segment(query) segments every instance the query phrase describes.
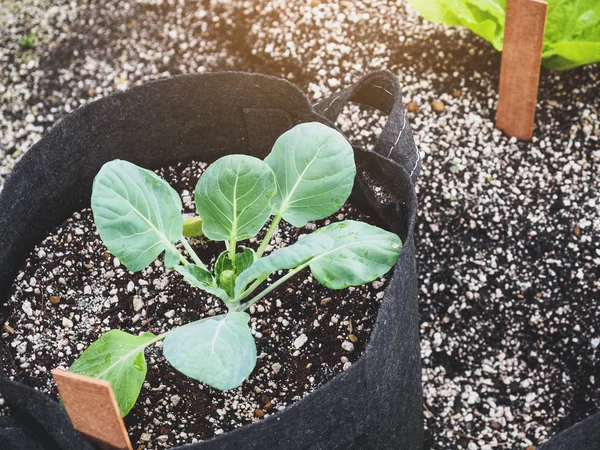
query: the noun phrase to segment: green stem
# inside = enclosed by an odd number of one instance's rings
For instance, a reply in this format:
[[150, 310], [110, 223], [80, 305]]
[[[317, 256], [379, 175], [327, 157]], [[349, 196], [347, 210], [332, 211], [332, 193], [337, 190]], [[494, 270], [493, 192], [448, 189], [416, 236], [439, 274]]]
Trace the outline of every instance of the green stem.
[[263, 254], [273, 235], [278, 228], [279, 224], [283, 217], [279, 213], [274, 216], [272, 221], [266, 234], [257, 251], [256, 250], [255, 260], [260, 258]]
[[244, 310], [246, 310], [282, 284], [309, 265], [309, 263], [305, 263], [290, 271], [284, 276], [268, 287], [266, 288], [250, 300], [242, 305]]
[[269, 275], [266, 275], [266, 276], [258, 278], [259, 279], [255, 280], [253, 284], [249, 287], [237, 298], [236, 297], [236, 301], [240, 301], [242, 300], [252, 293]]
[[209, 319], [212, 317], [207, 317], [200, 319], [174, 328], [155, 337], [146, 343], [144, 347], [147, 347], [157, 342], [165, 339], [170, 333], [179, 328], [186, 327], [184, 326], [192, 325]]
[[[187, 252], [192, 258], [195, 263], [196, 264], [201, 267], [206, 269], [206, 267], [192, 248], [186, 238], [182, 236], [181, 242]], [[183, 264], [186, 265], [188, 264]]]
[[174, 251], [175, 251], [179, 254], [179, 258], [183, 266], [185, 266], [189, 265], [189, 261], [185, 258], [185, 256], [180, 253], [174, 245], [173, 247]]
[[235, 236], [230, 239], [229, 248], [229, 259], [231, 260], [232, 264], [232, 268], [235, 273], [235, 267], [236, 245], [237, 245]]
[[170, 331], [169, 331], [156, 336], [156, 337], [146, 343], [145, 347], [147, 347], [157, 342], [166, 338]]

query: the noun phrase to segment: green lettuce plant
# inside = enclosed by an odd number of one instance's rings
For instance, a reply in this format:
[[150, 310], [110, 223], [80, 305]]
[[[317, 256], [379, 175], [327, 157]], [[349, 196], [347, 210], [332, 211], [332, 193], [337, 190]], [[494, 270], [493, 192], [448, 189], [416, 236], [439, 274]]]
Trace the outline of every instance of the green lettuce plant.
[[[249, 376], [256, 364], [256, 346], [249, 327], [249, 308], [301, 270], [308, 268], [315, 279], [330, 289], [338, 289], [365, 284], [388, 272], [396, 263], [402, 244], [397, 235], [368, 224], [350, 220], [333, 223], [299, 238], [296, 243], [263, 255], [282, 219], [298, 228], [329, 216], [341, 208], [351, 193], [356, 171], [352, 147], [339, 132], [318, 123], [300, 124], [282, 135], [264, 161], [247, 155], [226, 155], [210, 165], [200, 178], [195, 189], [195, 201], [199, 216], [184, 221], [181, 201], [176, 191], [154, 173], [126, 161], [114, 160], [104, 165], [94, 180], [91, 204], [98, 233], [109, 251], [131, 271], [141, 271], [163, 253], [165, 266], [176, 271], [192, 286], [221, 299], [226, 306], [227, 313], [183, 325], [156, 336], [149, 332], [136, 336], [112, 329], [90, 345], [69, 369], [74, 372], [107, 380], [112, 384], [122, 415], [126, 415], [135, 403], [146, 375], [145, 348], [163, 339], [163, 356], [181, 373], [221, 390], [235, 389]], [[200, 234], [211, 240], [225, 242], [225, 249], [218, 257], [211, 271], [193, 250], [186, 237]], [[238, 244], [257, 235], [271, 217], [271, 223], [256, 251]], [[270, 275], [282, 269], [288, 269], [287, 273], [268, 286], [258, 290]]]
[[[600, 0], [548, 0], [548, 8], [542, 58], [544, 67], [555, 70], [564, 70], [600, 61]], [[500, 52], [503, 46], [506, 0], [406, 0], [428, 21], [454, 26], [464, 26], [491, 43]]]

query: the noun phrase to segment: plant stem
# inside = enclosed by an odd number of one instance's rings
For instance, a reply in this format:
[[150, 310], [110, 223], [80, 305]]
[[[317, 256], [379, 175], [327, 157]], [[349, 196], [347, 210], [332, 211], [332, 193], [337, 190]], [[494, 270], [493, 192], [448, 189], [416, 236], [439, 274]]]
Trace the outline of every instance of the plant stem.
[[147, 347], [156, 343], [157, 342], [166, 338], [170, 331], [169, 331], [156, 336], [156, 337], [146, 343], [145, 347]]
[[207, 317], [200, 319], [174, 328], [157, 336], [149, 341], [145, 344], [145, 347], [155, 344], [155, 343], [164, 339], [173, 331], [179, 328], [185, 327], [186, 326], [191, 325], [204, 321], [208, 320], [212, 317]]
[[263, 254], [273, 235], [277, 229], [282, 217], [278, 212], [273, 218], [273, 219], [266, 234], [257, 251], [256, 250], [255, 260], [260, 258]]
[[201, 267], [206, 269], [206, 267], [192, 248], [186, 238], [182, 236], [181, 242], [185, 249], [192, 258], [195, 263], [196, 264]]
[[229, 248], [229, 259], [231, 260], [232, 264], [232, 268], [235, 273], [235, 269], [236, 243], [236, 239], [237, 238], [233, 237], [230, 239]]
[[183, 266], [185, 266], [189, 265], [189, 261], [185, 258], [185, 256], [180, 253], [176, 248], [177, 247], [174, 247], [178, 254], [179, 254], [179, 258]]
[[238, 296], [235, 300], [239, 302], [245, 298], [253, 292], [269, 275], [266, 275], [266, 276], [259, 278], [258, 279], [254, 281], [254, 283]]
[[250, 300], [242, 305], [244, 310], [248, 309], [249, 307], [253, 305], [282, 284], [309, 265], [309, 263], [305, 263], [290, 271], [284, 276], [271, 285], [266, 288]]

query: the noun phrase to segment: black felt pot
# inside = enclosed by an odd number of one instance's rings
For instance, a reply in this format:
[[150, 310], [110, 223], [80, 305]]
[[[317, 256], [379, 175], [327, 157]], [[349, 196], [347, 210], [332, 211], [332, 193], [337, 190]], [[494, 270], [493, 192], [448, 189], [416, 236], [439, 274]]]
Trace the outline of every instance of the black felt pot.
[[[359, 169], [352, 200], [379, 220], [381, 226], [399, 234], [405, 244], [385, 294], [369, 344], [363, 356], [352, 367], [294, 405], [266, 419], [207, 441], [180, 447], [187, 450], [224, 449], [418, 449], [422, 447], [422, 403], [416, 280], [413, 234], [416, 206], [414, 183], [421, 167], [401, 98], [397, 79], [385, 71], [366, 76], [358, 83], [312, 106], [303, 94], [291, 84], [271, 77], [234, 73], [183, 76], [142, 86], [92, 103], [70, 114], [29, 150], [14, 170], [0, 195], [0, 305], [6, 300], [13, 278], [31, 249], [71, 214], [89, 205], [93, 177], [104, 163], [118, 157], [151, 169], [193, 159], [209, 162], [229, 153], [247, 153], [263, 158], [279, 135], [298, 123], [318, 120], [330, 126], [349, 100], [369, 105], [389, 113], [389, 119], [373, 152], [354, 148]], [[0, 450], [93, 449], [90, 443], [73, 429], [66, 414], [56, 401], [25, 385], [7, 380], [0, 368], [0, 393], [11, 408], [11, 417], [0, 417]], [[600, 449], [600, 417], [599, 413], [561, 433], [539, 447], [545, 450]], [[393, 199], [380, 203], [364, 178], [364, 173], [386, 187]], [[0, 321], [10, 312], [0, 306]]]
[[[93, 177], [104, 163], [116, 158], [128, 160], [147, 168], [155, 168], [193, 159], [209, 162], [229, 153], [247, 153], [264, 159], [278, 136], [298, 123], [317, 120], [330, 126], [348, 101], [357, 101], [383, 110], [391, 115], [374, 151], [354, 148], [359, 171], [351, 199], [378, 220], [381, 226], [400, 235], [404, 246], [382, 302], [371, 340], [362, 357], [348, 370], [294, 405], [266, 419], [207, 441], [180, 447], [185, 449], [262, 448], [287, 449], [418, 449], [422, 447], [422, 399], [416, 280], [413, 234], [416, 206], [414, 183], [420, 169], [419, 159], [402, 102], [397, 79], [385, 71], [367, 76], [355, 85], [313, 106], [295, 86], [282, 80], [260, 75], [229, 73], [182, 76], [152, 83], [89, 104], [67, 116], [25, 154], [15, 167], [0, 196], [0, 300], [5, 300], [15, 274], [27, 255], [42, 238], [74, 212], [89, 205]], [[0, 441], [9, 448], [89, 448], [89, 443], [73, 430], [66, 415], [56, 403], [37, 391], [0, 377], [0, 391], [11, 409], [12, 418], [0, 420]], [[364, 173], [386, 187], [393, 199], [380, 203], [364, 177]]]

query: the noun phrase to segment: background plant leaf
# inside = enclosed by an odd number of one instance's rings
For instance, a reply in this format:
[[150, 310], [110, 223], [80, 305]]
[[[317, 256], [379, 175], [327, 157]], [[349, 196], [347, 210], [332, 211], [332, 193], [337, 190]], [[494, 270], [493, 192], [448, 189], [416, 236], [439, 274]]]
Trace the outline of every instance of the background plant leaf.
[[229, 312], [228, 314], [214, 317], [178, 328], [170, 332], [164, 342], [164, 354], [166, 358], [173, 367], [184, 374], [220, 390], [226, 390], [233, 389], [241, 385], [254, 369], [256, 362], [256, 346], [248, 325], [250, 317], [246, 312]]
[[[549, 69], [563, 70], [600, 61], [600, 2], [596, 0], [548, 0], [548, 9], [543, 50], [543, 65]], [[464, 26], [488, 41], [498, 50], [502, 50], [506, 7], [506, 0], [407, 0], [410, 5], [429, 21], [454, 26]]]
[[200, 178], [195, 190], [195, 199], [198, 211], [203, 221], [203, 232], [209, 239], [219, 241], [235, 239], [239, 241], [255, 236], [269, 218], [272, 209], [271, 200], [276, 191], [275, 178], [269, 166], [259, 159], [245, 155], [229, 155], [219, 159], [210, 166]]
[[132, 335], [119, 330], [110, 330], [89, 346], [71, 366], [69, 370], [71, 372], [106, 380], [110, 382], [123, 418], [129, 412], [134, 405], [142, 387], [147, 371], [147, 367], [143, 351], [156, 336], [151, 333], [145, 333], [139, 336]]
[[549, 0], [543, 54], [544, 67], [556, 70], [570, 69], [582, 65], [600, 61], [600, 0]]
[[174, 249], [173, 244], [181, 238], [183, 222], [181, 199], [175, 190], [154, 173], [126, 161], [115, 160], [105, 164], [96, 176], [93, 185], [91, 204], [98, 233], [109, 251], [115, 256], [131, 271], [139, 271], [151, 264], [164, 249]]
[[353, 149], [344, 136], [335, 130], [317, 122], [299, 124], [278, 138], [271, 152], [265, 159], [275, 174], [277, 181], [277, 193], [274, 199], [276, 211], [280, 211], [283, 219], [297, 227], [301, 227], [310, 221], [325, 218], [340, 209], [351, 193], [356, 171]]

